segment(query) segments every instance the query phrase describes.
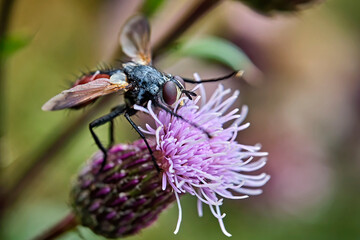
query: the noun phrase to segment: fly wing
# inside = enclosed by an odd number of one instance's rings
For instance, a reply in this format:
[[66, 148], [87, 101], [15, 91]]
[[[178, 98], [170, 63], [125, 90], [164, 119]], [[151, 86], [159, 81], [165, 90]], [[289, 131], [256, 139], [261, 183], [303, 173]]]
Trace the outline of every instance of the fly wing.
[[101, 78], [82, 85], [78, 85], [74, 87], [64, 91], [57, 95], [52, 98], [42, 106], [42, 110], [47, 111], [59, 110], [61, 109], [70, 108], [100, 97], [109, 94], [122, 91], [125, 92], [129, 84], [125, 81], [114, 83], [110, 82], [109, 79]]
[[150, 36], [150, 27], [147, 19], [142, 16], [135, 16], [130, 19], [125, 25], [120, 35], [120, 43], [122, 47], [124, 53], [130, 57], [133, 61], [140, 64], [147, 65], [151, 64]]

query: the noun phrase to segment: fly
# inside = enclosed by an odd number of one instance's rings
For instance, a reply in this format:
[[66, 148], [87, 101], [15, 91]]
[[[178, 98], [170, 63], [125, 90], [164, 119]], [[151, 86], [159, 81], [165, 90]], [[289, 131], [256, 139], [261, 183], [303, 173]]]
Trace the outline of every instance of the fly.
[[68, 108], [73, 109], [79, 109], [91, 103], [95, 102], [98, 98], [113, 93], [124, 94], [125, 103], [112, 109], [110, 113], [99, 118], [93, 121], [89, 124], [89, 130], [98, 148], [103, 152], [104, 156], [100, 171], [102, 171], [106, 163], [108, 148], [104, 147], [100, 140], [94, 131], [94, 128], [110, 122], [110, 148], [114, 142], [113, 127], [113, 119], [120, 115], [123, 115], [144, 141], [152, 158], [155, 168], [160, 171], [152, 150], [147, 140], [136, 124], [132, 121], [131, 116], [137, 113], [133, 106], [136, 104], [144, 107], [151, 100], [154, 106], [163, 110], [200, 130], [210, 138], [210, 134], [200, 126], [184, 118], [176, 113], [171, 109], [171, 105], [179, 99], [183, 93], [190, 99], [197, 94], [193, 92], [185, 89], [185, 82], [194, 84], [208, 82], [214, 82], [229, 78], [235, 75], [241, 76], [242, 71], [232, 73], [223, 77], [199, 81], [179, 77], [163, 73], [152, 66], [151, 61], [150, 38], [150, 27], [147, 19], [141, 16], [136, 16], [128, 20], [121, 32], [120, 37], [120, 43], [125, 54], [131, 58], [130, 62], [122, 64], [122, 68], [107, 70], [101, 70], [85, 74], [77, 80], [71, 88], [63, 91], [52, 98], [42, 106], [42, 110], [47, 111], [59, 110]]

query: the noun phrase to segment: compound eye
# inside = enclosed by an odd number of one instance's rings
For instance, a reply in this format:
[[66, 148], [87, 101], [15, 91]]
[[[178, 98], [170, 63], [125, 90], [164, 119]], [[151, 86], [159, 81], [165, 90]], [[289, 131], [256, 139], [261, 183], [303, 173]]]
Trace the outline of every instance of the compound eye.
[[178, 91], [177, 87], [175, 83], [171, 81], [169, 81], [165, 83], [162, 90], [163, 95], [163, 99], [166, 104], [171, 105], [177, 100]]

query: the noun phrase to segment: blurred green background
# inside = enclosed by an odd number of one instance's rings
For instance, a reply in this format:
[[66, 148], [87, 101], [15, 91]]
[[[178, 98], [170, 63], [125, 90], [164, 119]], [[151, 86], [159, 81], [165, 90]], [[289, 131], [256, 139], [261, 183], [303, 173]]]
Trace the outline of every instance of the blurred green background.
[[[275, 14], [271, 17], [262, 16], [236, 1], [225, 1], [194, 25], [181, 39], [182, 48], [175, 48], [159, 58], [156, 66], [164, 71], [190, 78], [195, 71], [204, 77], [220, 76], [237, 67], [245, 70], [247, 82], [228, 81], [223, 84], [241, 91], [241, 104], [247, 104], [251, 110], [247, 119], [252, 126], [239, 135], [238, 141], [247, 144], [261, 143], [264, 150], [269, 152], [269, 161], [264, 170], [273, 177], [265, 187], [262, 195], [243, 200], [226, 200], [221, 210], [226, 213], [225, 226], [235, 239], [360, 239], [360, 67], [360, 2], [348, 0], [328, 0], [297, 13]], [[10, 17], [4, 77], [1, 92], [5, 111], [1, 113], [5, 134], [1, 139], [1, 190], [11, 189], [44, 150], [71, 124], [89, 109], [74, 111], [43, 112], [40, 107], [50, 98], [69, 86], [82, 71], [87, 71], [103, 63], [117, 64], [118, 55], [117, 36], [125, 20], [141, 8], [142, 1], [92, 1], [18, 0], [14, 4]], [[21, 188], [19, 198], [2, 213], [0, 239], [30, 239], [61, 219], [69, 212], [68, 199], [71, 183], [79, 168], [97, 149], [86, 126], [90, 121], [104, 114], [122, 98], [113, 100], [106, 106], [81, 123], [55, 156], [45, 159], [44, 169], [37, 167], [25, 188]], [[165, 211], [154, 225], [129, 239], [225, 239], [216, 220], [208, 210], [201, 219], [197, 216], [196, 199], [186, 195], [182, 200], [183, 220], [179, 235], [172, 235], [178, 218], [176, 205]], [[152, 39], [155, 43], [174, 26], [174, 21], [192, 8], [195, 1], [165, 1], [151, 16]], [[131, 142], [139, 137], [121, 117], [116, 122], [116, 142]], [[85, 228], [63, 235], [61, 239], [102, 239]], [[106, 139], [107, 127], [97, 129], [102, 139]], [[220, 41], [223, 47], [213, 48], [214, 41]], [[210, 92], [214, 85], [209, 85]]]

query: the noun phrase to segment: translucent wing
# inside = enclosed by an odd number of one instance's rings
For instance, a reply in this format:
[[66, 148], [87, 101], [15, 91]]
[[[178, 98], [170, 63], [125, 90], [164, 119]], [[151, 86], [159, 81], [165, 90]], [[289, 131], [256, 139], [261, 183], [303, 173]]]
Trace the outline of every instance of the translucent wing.
[[125, 25], [120, 35], [120, 43], [122, 47], [124, 53], [130, 57], [134, 62], [145, 65], [149, 65], [151, 62], [150, 37], [150, 27], [147, 19], [141, 16], [135, 16], [130, 19]]
[[126, 91], [129, 84], [125, 81], [114, 83], [111, 82], [111, 79], [101, 78], [82, 85], [78, 85], [74, 87], [64, 91], [57, 95], [52, 98], [42, 106], [42, 110], [46, 111], [50, 111], [57, 110], [74, 107], [81, 104], [88, 102], [102, 96], [113, 93], [121, 91]]

